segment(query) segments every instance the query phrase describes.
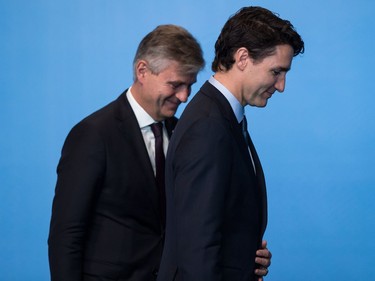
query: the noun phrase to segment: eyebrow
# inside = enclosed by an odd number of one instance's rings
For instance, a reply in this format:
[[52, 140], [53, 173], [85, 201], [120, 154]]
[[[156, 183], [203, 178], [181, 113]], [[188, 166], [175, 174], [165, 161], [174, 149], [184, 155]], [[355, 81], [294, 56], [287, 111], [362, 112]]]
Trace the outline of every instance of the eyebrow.
[[167, 83], [174, 86], [186, 85], [190, 86], [188, 85], [192, 85], [197, 82], [196, 81], [196, 80], [193, 81], [188, 83], [184, 81], [178, 80], [174, 81], [168, 81]]
[[181, 81], [168, 81], [167, 84], [174, 86], [179, 86], [184, 84], [186, 84]]
[[287, 72], [291, 70], [291, 68], [289, 67], [277, 67], [273, 69], [276, 70]]

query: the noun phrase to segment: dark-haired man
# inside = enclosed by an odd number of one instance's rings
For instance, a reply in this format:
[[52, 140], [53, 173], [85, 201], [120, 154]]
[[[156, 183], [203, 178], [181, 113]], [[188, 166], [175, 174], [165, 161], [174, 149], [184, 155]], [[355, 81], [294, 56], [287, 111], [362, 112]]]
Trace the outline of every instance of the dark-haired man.
[[293, 57], [304, 51], [304, 43], [289, 21], [283, 20], [270, 11], [260, 7], [245, 7], [240, 10], [226, 22], [215, 44], [215, 57], [211, 69], [216, 73], [202, 87], [183, 112], [170, 143], [166, 165], [167, 221], [166, 240], [158, 280], [163, 281], [179, 280], [188, 281], [245, 281], [263, 280], [263, 276], [267, 274], [271, 256], [266, 247], [266, 242], [262, 241], [267, 222], [267, 205], [265, 181], [260, 161], [246, 128], [246, 120], [244, 116], [244, 106], [248, 105], [260, 107], [266, 106], [268, 100], [276, 91], [284, 92], [286, 73], [290, 70]]

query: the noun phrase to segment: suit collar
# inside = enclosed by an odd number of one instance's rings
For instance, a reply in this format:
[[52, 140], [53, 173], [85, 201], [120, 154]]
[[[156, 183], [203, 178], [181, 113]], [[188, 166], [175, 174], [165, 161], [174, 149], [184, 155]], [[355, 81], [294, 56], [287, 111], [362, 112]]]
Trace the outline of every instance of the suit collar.
[[[156, 213], [158, 213], [162, 222], [159, 204], [159, 192], [157, 187], [153, 170], [149, 157], [138, 122], [126, 95], [127, 90], [125, 90], [118, 98], [115, 102], [115, 117], [118, 121], [118, 127], [129, 146], [134, 148], [139, 156], [137, 160], [140, 164], [143, 176], [148, 183], [149, 184], [139, 187], [144, 189], [145, 196], [149, 198], [153, 207], [154, 207]], [[170, 137], [177, 122], [177, 118], [173, 117], [165, 120], [165, 126]], [[134, 161], [131, 159], [126, 159], [123, 161]]]
[[238, 123], [240, 123], [242, 120], [244, 116], [244, 108], [234, 95], [222, 84], [217, 80], [216, 80], [214, 76], [211, 76], [208, 81], [211, 84], [220, 91], [223, 96], [227, 99], [236, 117]]
[[221, 92], [214, 86], [210, 83], [211, 82], [206, 81], [201, 88], [201, 92], [205, 95], [212, 99], [218, 107], [221, 112], [223, 117], [229, 121], [232, 127], [235, 124], [239, 125], [238, 124], [237, 119], [231, 106], [229, 102]]
[[[127, 92], [130, 90], [128, 89], [121, 94], [117, 100], [118, 102], [118, 106], [115, 113], [117, 120], [118, 118], [121, 122], [125, 122], [127, 127], [128, 126], [132, 126], [131, 127], [134, 132], [137, 127], [139, 132], [140, 127], [144, 127], [143, 126], [139, 124], [136, 114], [135, 114], [131, 105], [127, 97]], [[167, 130], [169, 138], [170, 138], [176, 125], [178, 119], [176, 117], [172, 117], [165, 120], [164, 121], [165, 126]], [[148, 115], [150, 118], [150, 122], [146, 125], [148, 125], [155, 121]]]
[[247, 144], [243, 136], [241, 127], [238, 123], [234, 113], [227, 99], [223, 95], [220, 91], [207, 81], [202, 87], [201, 90], [202, 93], [207, 96], [214, 101], [218, 106], [224, 118], [228, 120], [230, 124], [233, 134], [238, 146], [241, 151], [241, 154], [248, 168], [248, 172], [250, 173], [251, 177], [255, 177], [257, 183], [259, 198], [259, 202], [261, 206], [262, 212], [261, 219], [262, 223], [260, 231], [262, 236], [264, 232], [267, 224], [267, 201], [266, 188], [263, 171], [260, 161], [254, 146], [251, 140], [251, 149], [257, 172], [256, 176], [254, 171], [249, 153]]
[[241, 154], [245, 162], [252, 177], [255, 177], [255, 175], [248, 149], [245, 139], [242, 133], [242, 128], [238, 122], [233, 110], [228, 101], [220, 91], [210, 83], [206, 82], [201, 89], [202, 94], [206, 95], [215, 102], [219, 109], [221, 114], [228, 122], [237, 145], [241, 151]]
[[143, 128], [148, 126], [151, 124], [156, 122], [141, 106], [135, 99], [131, 92], [131, 88], [129, 88], [129, 89], [126, 93], [126, 97], [135, 115], [140, 128]]
[[142, 175], [148, 184], [140, 186], [139, 188], [143, 188], [145, 196], [150, 198], [151, 203], [155, 210], [159, 215], [161, 220], [159, 204], [159, 193], [157, 188], [154, 174], [153, 170], [140, 128], [135, 115], [132, 109], [126, 96], [126, 90], [120, 95], [116, 101], [115, 114], [116, 118], [118, 121], [118, 127], [128, 146], [137, 151], [138, 159], [124, 159], [124, 161], [136, 161], [139, 163]]

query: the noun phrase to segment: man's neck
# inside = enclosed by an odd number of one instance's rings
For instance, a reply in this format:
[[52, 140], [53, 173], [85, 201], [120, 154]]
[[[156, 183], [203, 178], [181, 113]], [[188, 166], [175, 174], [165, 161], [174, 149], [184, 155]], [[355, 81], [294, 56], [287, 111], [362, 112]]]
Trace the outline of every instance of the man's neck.
[[214, 74], [214, 78], [230, 91], [235, 98], [242, 104], [241, 91], [239, 88], [240, 83], [238, 83], [237, 78], [235, 75], [233, 75], [231, 71], [227, 71], [225, 72], [217, 72]]

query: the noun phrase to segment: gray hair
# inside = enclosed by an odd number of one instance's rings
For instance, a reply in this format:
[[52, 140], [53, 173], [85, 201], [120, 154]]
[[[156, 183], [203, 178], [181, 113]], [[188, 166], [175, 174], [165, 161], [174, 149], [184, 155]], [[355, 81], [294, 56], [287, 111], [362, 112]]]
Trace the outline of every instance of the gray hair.
[[154, 74], [158, 74], [169, 66], [170, 61], [175, 61], [180, 65], [179, 70], [185, 74], [197, 74], [204, 66], [203, 52], [197, 40], [185, 29], [179, 26], [168, 24], [170, 25], [160, 25], [157, 27], [143, 38], [138, 47], [133, 63], [133, 69], [134, 81], [136, 78], [136, 65], [139, 60], [144, 60], [148, 62], [150, 70]]

